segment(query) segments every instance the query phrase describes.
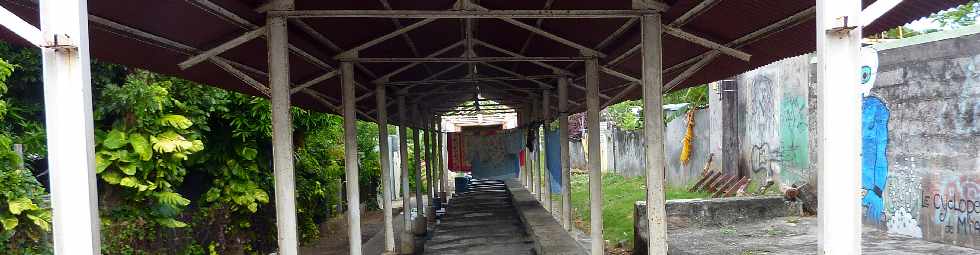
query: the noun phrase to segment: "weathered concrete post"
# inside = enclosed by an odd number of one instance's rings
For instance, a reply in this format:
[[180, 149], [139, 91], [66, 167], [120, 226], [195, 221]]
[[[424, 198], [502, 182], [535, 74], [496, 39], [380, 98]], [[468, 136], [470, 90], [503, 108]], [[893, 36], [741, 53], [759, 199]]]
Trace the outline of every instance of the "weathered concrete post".
[[817, 43], [818, 117], [818, 156], [818, 224], [819, 254], [861, 254], [862, 213], [861, 200], [861, 112], [862, 102], [858, 88], [860, 73], [859, 58], [862, 30], [860, 26], [861, 0], [818, 0], [816, 4]]
[[403, 230], [400, 236], [400, 254], [414, 254], [415, 250], [415, 245], [413, 231], [414, 228], [411, 216], [412, 207], [411, 202], [411, 195], [409, 177], [409, 166], [408, 143], [407, 139], [408, 135], [407, 129], [408, 121], [407, 119], [405, 98], [404, 94], [400, 93], [397, 98], [399, 127], [399, 153], [401, 161], [401, 182], [403, 213]]
[[599, 90], [598, 86], [599, 80], [599, 66], [597, 56], [591, 52], [582, 52], [588, 58], [585, 62], [586, 80], [587, 129], [588, 141], [588, 160], [590, 192], [591, 237], [592, 241], [591, 246], [591, 254], [604, 254], [602, 207], [601, 173], [600, 122], [600, 113]]
[[[523, 165], [519, 165], [519, 171], [518, 178], [521, 184], [525, 187], [527, 187], [528, 181], [527, 183], [526, 172], [527, 172], [526, 167], [526, 163]], [[516, 110], [517, 112], [517, 123], [518, 127], [522, 128], [526, 128], [524, 124], [524, 120], [526, 117], [526, 113], [524, 108], [520, 108]], [[520, 156], [525, 156], [526, 161], [526, 154], [523, 153], [527, 150], [522, 150]]]
[[[543, 183], [544, 181], [543, 190], [543, 202], [547, 211], [552, 211], [551, 192], [551, 177], [547, 163], [547, 159], [542, 161]], [[542, 90], [542, 126], [543, 134], [547, 134], [550, 124], [550, 90]], [[542, 151], [546, 150], [545, 142], [547, 141], [543, 135], [540, 140], [542, 142], [540, 147]], [[545, 152], [545, 159], [547, 158], [546, 153]]]
[[570, 81], [568, 77], [563, 77], [558, 79], [558, 103], [559, 133], [561, 172], [561, 222], [563, 227], [567, 230], [571, 230], [571, 208], [570, 175], [569, 141], [568, 104], [568, 86]]
[[435, 192], [433, 182], [433, 161], [432, 144], [431, 115], [426, 114], [427, 116], [422, 119], [423, 123], [422, 131], [423, 135], [426, 176], [426, 183], [428, 199], [425, 203], [429, 204], [425, 213], [427, 220], [435, 220], [434, 213], [436, 204], [431, 201], [435, 198]]
[[447, 190], [448, 184], [448, 175], [445, 162], [444, 151], [444, 133], [442, 132], [441, 117], [437, 115], [434, 124], [436, 127], [436, 137], [437, 141], [436, 146], [437, 164], [439, 173], [440, 181], [439, 189], [440, 191], [440, 196], [444, 201], [448, 201], [448, 197], [449, 191]]
[[664, 137], [664, 125], [662, 101], [663, 93], [662, 35], [661, 14], [656, 14], [643, 15], [641, 19], [642, 49], [642, 87], [644, 123], [646, 175], [647, 196], [646, 201], [647, 205], [648, 237], [648, 254], [667, 254], [664, 182], [666, 166], [663, 141]]
[[[344, 143], [345, 147], [345, 173], [347, 195], [348, 211], [347, 209], [349, 237], [350, 254], [357, 255], [361, 254], [360, 204], [359, 193], [359, 162], [358, 153], [356, 121], [356, 100], [353, 67], [353, 64], [349, 62], [341, 62], [343, 101], [344, 135], [345, 139]], [[357, 52], [348, 53], [348, 57], [356, 57]]]
[[425, 209], [426, 199], [422, 194], [421, 165], [421, 156], [422, 152], [420, 140], [420, 133], [418, 121], [420, 119], [418, 105], [413, 105], [412, 112], [412, 119], [415, 126], [413, 129], [413, 139], [415, 175], [414, 174], [415, 188], [415, 195], [417, 214], [414, 224], [413, 232], [417, 235], [425, 235], [427, 231], [427, 223], [425, 215]]
[[[267, 18], [268, 40], [269, 81], [271, 90], [271, 106], [273, 130], [273, 158], [276, 207], [279, 253], [286, 255], [293, 255], [298, 254], [298, 247], [296, 223], [294, 166], [293, 159], [293, 143], [290, 107], [290, 77], [289, 72], [287, 28], [285, 17], [279, 17], [271, 16]], [[282, 1], [283, 3], [276, 5], [277, 9], [293, 9], [292, 1]]]
[[73, 1], [40, 1], [40, 30], [45, 38], [71, 38], [61, 44], [71, 44], [65, 48], [41, 48], [42, 52], [46, 129], [50, 175], [53, 234], [55, 254], [100, 254], [100, 229], [95, 162], [89, 47], [88, 22], [88, 12], [85, 0]]
[[[531, 194], [540, 201], [540, 181], [538, 160], [539, 152], [537, 139], [531, 143], [531, 152], [526, 161], [529, 163], [530, 182], [531, 180], [530, 190]], [[529, 130], [536, 137], [538, 130], [534, 122], [537, 118], [539, 104], [537, 98], [532, 98], [529, 117]]]
[[382, 172], [382, 182], [383, 204], [385, 241], [385, 252], [391, 253], [395, 251], [395, 244], [392, 214], [392, 187], [390, 178], [393, 176], [390, 163], [389, 144], [387, 124], [387, 115], [385, 82], [377, 82], [375, 90], [377, 113], [377, 121], [379, 132], [379, 147], [380, 165]]

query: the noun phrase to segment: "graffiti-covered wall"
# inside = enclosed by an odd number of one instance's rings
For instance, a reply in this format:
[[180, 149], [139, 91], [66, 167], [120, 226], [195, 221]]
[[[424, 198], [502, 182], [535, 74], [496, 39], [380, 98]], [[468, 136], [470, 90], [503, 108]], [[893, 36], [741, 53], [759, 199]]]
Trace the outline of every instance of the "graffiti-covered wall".
[[736, 109], [738, 128], [737, 132], [739, 137], [738, 162], [739, 173], [749, 175], [754, 183], [764, 183], [770, 180], [781, 186], [788, 186], [799, 183], [806, 182], [812, 172], [811, 147], [811, 136], [811, 123], [809, 111], [814, 109], [810, 100], [811, 83], [813, 79], [811, 63], [811, 55], [804, 55], [774, 63], [740, 75], [736, 78], [738, 99]]
[[884, 45], [877, 47], [877, 68], [870, 66], [865, 68], [873, 87], [865, 94], [863, 108], [863, 187], [865, 191], [865, 222], [894, 233], [924, 238], [928, 240], [976, 248], [980, 248], [980, 42], [980, 35], [975, 34], [960, 37], [900, 47]]
[[[920, 37], [864, 48], [861, 53], [862, 73], [860, 84], [851, 84], [863, 95], [861, 127], [862, 131], [862, 201], [864, 223], [892, 233], [980, 249], [980, 42], [980, 25], [965, 30], [930, 34]], [[815, 183], [817, 147], [815, 62], [810, 55], [787, 59], [737, 76], [737, 106], [739, 171], [752, 177], [755, 182], [770, 178], [783, 187], [800, 182]], [[823, 84], [827, 86], [844, 86], [840, 84]]]

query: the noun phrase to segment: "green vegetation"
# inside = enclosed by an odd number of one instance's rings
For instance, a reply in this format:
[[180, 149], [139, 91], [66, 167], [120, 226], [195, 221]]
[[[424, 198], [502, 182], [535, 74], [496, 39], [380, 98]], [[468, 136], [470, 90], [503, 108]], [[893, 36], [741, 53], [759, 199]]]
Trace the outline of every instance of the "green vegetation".
[[[267, 99], [227, 91], [141, 70], [92, 61], [92, 72], [96, 165], [102, 234], [103, 254], [268, 254], [276, 248], [275, 212], [272, 203], [273, 190], [270, 104]], [[10, 61], [0, 63], [0, 83], [0, 184], [0, 254], [50, 254], [50, 208], [45, 184], [47, 167], [40, 57], [35, 49], [20, 48], [0, 43], [0, 58]], [[337, 208], [344, 207], [342, 197], [344, 155], [342, 118], [336, 115], [293, 108], [293, 119], [297, 210], [299, 236], [304, 244], [320, 239], [319, 224], [340, 213]], [[375, 207], [380, 181], [377, 145], [378, 125], [359, 121], [357, 138], [360, 172], [361, 202], [370, 208]], [[23, 145], [25, 154], [23, 160], [10, 149], [14, 143]]]
[[[640, 130], [643, 126], [642, 102], [638, 100], [628, 100], [610, 106], [605, 110], [611, 118], [616, 126], [624, 130]], [[700, 85], [670, 92], [664, 95], [663, 102], [664, 105], [672, 104], [689, 103], [691, 107], [702, 108], [707, 106], [709, 98], [708, 95], [709, 89], [707, 85]], [[679, 111], [672, 115], [665, 116], [665, 122], [669, 122], [679, 116], [683, 115], [684, 111]]]
[[[646, 201], [645, 184], [645, 179], [641, 177], [625, 177], [614, 174], [604, 174], [602, 178], [603, 204], [603, 236], [613, 244], [628, 240], [630, 246], [633, 242], [633, 227], [634, 205], [636, 201]], [[589, 179], [587, 174], [573, 174], [571, 180], [572, 192], [571, 197], [576, 226], [584, 231], [589, 232], [590, 213], [589, 209], [590, 203]], [[708, 193], [697, 193], [687, 192], [686, 189], [668, 187], [665, 191], [667, 200], [700, 198], [709, 197]]]
[[976, 0], [972, 0], [967, 3], [958, 7], [931, 15], [930, 18], [937, 22], [941, 27], [955, 28], [973, 25], [976, 24], [977, 18], [980, 17], [980, 1]]
[[[12, 150], [13, 140], [8, 128], [0, 129], [0, 185], [0, 229], [0, 250], [7, 254], [37, 254], [52, 253], [48, 232], [51, 230], [51, 212], [44, 198], [47, 192], [28, 170], [19, 166], [23, 163], [18, 154]], [[2, 96], [7, 92], [6, 79], [12, 74], [14, 66], [0, 59], [0, 96]], [[0, 123], [3, 122], [12, 113], [17, 114], [16, 110], [11, 111], [11, 105], [0, 97]]]

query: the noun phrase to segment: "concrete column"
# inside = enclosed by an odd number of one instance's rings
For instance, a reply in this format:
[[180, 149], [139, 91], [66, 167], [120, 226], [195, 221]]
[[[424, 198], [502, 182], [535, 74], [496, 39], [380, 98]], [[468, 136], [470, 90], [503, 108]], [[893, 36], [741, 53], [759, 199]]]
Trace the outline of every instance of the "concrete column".
[[662, 102], [663, 96], [662, 31], [661, 14], [642, 15], [641, 22], [642, 46], [642, 84], [645, 148], [647, 199], [647, 218], [649, 229], [648, 254], [667, 254], [665, 210], [665, 202], [664, 185], [666, 162], [664, 151], [664, 123]]
[[379, 130], [379, 147], [380, 165], [382, 172], [382, 185], [384, 222], [385, 244], [385, 252], [395, 252], [395, 244], [392, 214], [392, 188], [390, 179], [393, 175], [391, 169], [389, 150], [389, 144], [387, 123], [386, 91], [384, 82], [378, 82], [375, 89], [377, 113], [377, 122]]
[[818, 211], [818, 238], [819, 254], [861, 254], [862, 213], [861, 200], [861, 111], [862, 103], [858, 87], [860, 74], [859, 56], [862, 30], [860, 26], [861, 0], [816, 0], [817, 45], [818, 117], [817, 123], [819, 136], [818, 141], [818, 200], [820, 204]]
[[597, 57], [593, 54], [587, 53], [588, 60], [585, 61], [586, 79], [587, 130], [588, 140], [588, 160], [590, 192], [591, 237], [593, 241], [591, 245], [591, 254], [604, 254], [603, 230], [602, 207], [601, 172], [600, 122], [599, 81], [599, 75], [598, 70], [599, 66]]
[[[544, 203], [544, 197], [546, 193], [544, 189], [544, 169], [542, 160], [541, 160], [543, 144], [542, 143], [541, 129], [541, 125], [538, 125], [535, 129], [536, 138], [535, 151], [535, 166], [537, 175], [536, 182], [536, 188], [539, 202]], [[540, 114], [540, 107], [538, 112]]]
[[733, 77], [731, 80], [724, 80], [719, 82], [721, 93], [722, 131], [722, 151], [721, 155], [716, 155], [720, 162], [720, 167], [725, 173], [730, 175], [749, 176], [749, 169], [745, 169], [744, 173], [739, 173], [738, 160], [740, 141], [738, 135], [738, 111], [737, 102], [739, 90], [736, 82]]
[[414, 176], [415, 188], [415, 195], [417, 214], [414, 224], [413, 232], [417, 235], [424, 235], [427, 231], [427, 223], [425, 215], [425, 209], [426, 200], [422, 193], [422, 187], [423, 183], [421, 177], [421, 159], [423, 151], [421, 147], [419, 126], [417, 121], [420, 119], [418, 106], [414, 105], [412, 109], [412, 123], [416, 124], [413, 130], [413, 142], [414, 160], [415, 172]]
[[345, 140], [345, 157], [346, 183], [348, 210], [347, 209], [349, 237], [350, 254], [357, 255], [361, 254], [360, 206], [359, 197], [359, 170], [358, 165], [359, 161], [358, 154], [356, 122], [356, 100], [353, 68], [353, 64], [349, 62], [341, 62], [341, 67], [342, 75], [344, 132]]
[[[541, 138], [541, 151], [546, 151], [546, 141], [544, 134], [547, 134], [550, 126], [550, 90], [542, 90], [542, 130], [543, 130]], [[542, 160], [543, 165], [542, 170], [544, 178], [542, 180], [544, 181], [543, 190], [543, 202], [545, 205], [545, 209], [549, 211], [553, 211], [551, 197], [551, 181], [550, 170], [547, 164], [547, 160]], [[544, 153], [546, 159], [548, 153]]]
[[432, 151], [431, 118], [427, 113], [426, 116], [422, 118], [422, 126], [424, 149], [424, 158], [426, 173], [426, 191], [429, 199], [425, 202], [428, 204], [425, 213], [427, 220], [434, 220], [434, 216], [435, 204], [431, 202], [435, 196], [435, 192], [433, 184], [433, 168]]
[[278, 238], [280, 253], [286, 255], [293, 255], [297, 254], [298, 245], [296, 223], [294, 165], [293, 160], [293, 142], [290, 107], [290, 83], [288, 53], [287, 27], [285, 18], [269, 16], [267, 20], [268, 34], [268, 56], [271, 93], [271, 104], [273, 131], [273, 160]]
[[[447, 162], [448, 158], [448, 149], [446, 144], [447, 140], [447, 133], [440, 132], [440, 161], [440, 166], [442, 170], [443, 174], [443, 179], [444, 191], [446, 194], [447, 203], [449, 198], [451, 198], [454, 191], [453, 181], [450, 177], [450, 173]], [[443, 130], [441, 119], [440, 121], [440, 131]]]
[[435, 122], [436, 127], [437, 151], [437, 156], [438, 168], [440, 175], [441, 180], [440, 185], [440, 189], [441, 195], [444, 201], [448, 201], [448, 194], [451, 193], [447, 190], [448, 184], [448, 175], [446, 167], [445, 160], [444, 133], [442, 133], [441, 117], [437, 116]]
[[411, 200], [411, 195], [409, 181], [409, 160], [407, 139], [408, 135], [406, 128], [408, 121], [406, 111], [405, 95], [399, 94], [397, 98], [399, 127], [399, 150], [401, 162], [401, 185], [403, 209], [403, 219], [404, 229], [400, 236], [400, 254], [414, 254], [415, 247], [411, 214], [412, 209]]
[[[540, 189], [539, 168], [537, 154], [538, 153], [537, 140], [535, 140], [532, 144], [531, 150], [527, 159], [528, 164], [529, 162], [529, 169], [530, 191], [533, 197], [537, 198], [540, 202], [540, 198], [538, 195]], [[536, 134], [539, 133], [535, 124], [537, 117], [539, 104], [537, 98], [532, 98], [529, 117], [528, 119], [530, 126], [529, 126], [531, 134]]]
[[568, 86], [570, 81], [568, 77], [563, 77], [558, 79], [558, 107], [560, 155], [561, 169], [561, 222], [563, 227], [567, 230], [571, 230], [571, 220], [570, 171], [569, 139], [568, 104]]
[[[522, 109], [519, 108], [515, 110], [517, 116], [516, 119], [517, 128], [523, 128], [523, 118], [524, 118]], [[519, 165], [519, 172], [517, 178], [520, 184], [522, 185], [526, 184], [525, 183], [524, 178], [524, 174], [525, 170], [524, 170], [523, 166]]]
[[45, 116], [50, 176], [53, 232], [55, 254], [100, 254], [100, 225], [94, 155], [94, 141], [88, 30], [88, 14], [86, 0], [72, 1], [40, 1], [40, 29], [45, 39], [60, 38], [58, 42], [67, 47], [57, 48], [42, 47]]

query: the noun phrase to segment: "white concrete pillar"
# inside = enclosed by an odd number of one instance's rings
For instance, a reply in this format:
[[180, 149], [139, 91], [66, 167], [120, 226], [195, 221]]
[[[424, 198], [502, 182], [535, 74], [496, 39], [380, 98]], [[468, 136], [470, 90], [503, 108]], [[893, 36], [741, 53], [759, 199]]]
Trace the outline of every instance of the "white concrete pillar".
[[817, 44], [818, 64], [817, 68], [818, 92], [818, 149], [818, 201], [821, 201], [818, 211], [818, 238], [819, 254], [861, 254], [862, 213], [861, 200], [861, 110], [862, 103], [858, 87], [860, 74], [859, 57], [862, 30], [860, 24], [861, 0], [818, 0], [816, 4]]
[[585, 53], [588, 58], [585, 62], [586, 80], [587, 129], [588, 141], [588, 163], [590, 191], [591, 239], [593, 240], [591, 246], [591, 254], [604, 254], [602, 207], [601, 172], [600, 122], [599, 84], [599, 75], [598, 70], [599, 66], [597, 57], [591, 53]]
[[[289, 255], [296, 255], [298, 247], [296, 221], [294, 165], [293, 160], [293, 142], [291, 117], [289, 59], [286, 18], [270, 16], [267, 20], [268, 34], [268, 55], [271, 96], [271, 104], [273, 131], [273, 158], [278, 238], [280, 254]], [[292, 3], [282, 9], [291, 9]]]
[[378, 82], [375, 89], [377, 113], [377, 122], [379, 130], [379, 147], [380, 165], [382, 172], [382, 183], [384, 223], [385, 243], [385, 252], [395, 252], [395, 244], [392, 214], [392, 188], [390, 179], [393, 175], [391, 169], [389, 149], [389, 144], [387, 124], [387, 120], [386, 91], [384, 82]]
[[[544, 202], [543, 198], [546, 193], [543, 188], [544, 178], [544, 170], [541, 158], [543, 144], [541, 143], [542, 139], [541, 134], [541, 125], [537, 125], [534, 131], [536, 135], [535, 144], [535, 151], [534, 160], [537, 175], [535, 179], [535, 188], [537, 192], [537, 197], [539, 202], [543, 203]], [[540, 105], [537, 113], [540, 113]]]
[[418, 106], [413, 104], [412, 111], [412, 123], [416, 124], [413, 130], [413, 143], [415, 174], [414, 173], [415, 191], [415, 195], [417, 214], [414, 224], [413, 232], [417, 235], [424, 235], [427, 231], [427, 223], [425, 215], [427, 201], [426, 200], [422, 193], [422, 187], [423, 183], [421, 177], [422, 168], [421, 163], [421, 159], [423, 152], [421, 145], [420, 133], [418, 121], [420, 119]]
[[100, 254], [100, 225], [94, 155], [94, 140], [89, 49], [87, 1], [83, 0], [73, 1], [40, 1], [40, 29], [46, 44], [53, 43], [56, 37], [61, 47], [42, 47], [45, 116], [51, 191], [52, 215], [55, 254]]
[[[538, 151], [536, 140], [531, 145], [531, 150], [526, 160], [529, 164], [529, 178], [530, 184], [529, 189], [532, 196], [540, 201], [539, 197], [538, 197], [540, 181], [538, 175], [537, 153]], [[537, 112], [538, 103], [537, 98], [533, 98], [529, 109], [530, 113], [528, 119], [530, 134], [538, 134], [537, 129], [534, 123], [537, 118], [538, 110]]]
[[439, 174], [441, 180], [439, 189], [441, 193], [440, 195], [445, 196], [442, 200], [448, 201], [448, 195], [451, 193], [447, 190], [448, 184], [448, 178], [444, 154], [445, 149], [443, 139], [444, 141], [444, 133], [442, 133], [441, 117], [437, 116], [434, 122], [436, 133], [436, 151], [437, 167]]
[[411, 202], [411, 197], [409, 177], [409, 164], [408, 145], [407, 141], [408, 133], [406, 129], [408, 122], [406, 111], [405, 95], [399, 94], [397, 98], [399, 127], [399, 149], [401, 173], [401, 184], [403, 212], [403, 230], [400, 236], [400, 254], [414, 254], [415, 248], [413, 227], [414, 228], [411, 216], [412, 207]]
[[648, 236], [648, 254], [667, 254], [665, 210], [664, 182], [666, 165], [666, 160], [664, 152], [664, 123], [662, 102], [663, 94], [662, 34], [661, 15], [656, 14], [643, 15], [641, 19], [642, 49], [642, 86], [645, 146], [646, 177], [647, 195], [646, 202], [647, 206]]
[[[441, 167], [443, 174], [444, 185], [447, 198], [447, 202], [451, 198], [454, 191], [455, 191], [454, 182], [450, 175], [447, 162], [448, 158], [447, 135], [448, 133], [440, 132], [440, 146], [441, 163]], [[441, 118], [440, 121], [440, 130], [444, 130], [441, 124]]]
[[[342, 79], [344, 131], [346, 183], [348, 210], [347, 209], [350, 254], [355, 255], [361, 254], [360, 206], [359, 197], [359, 162], [357, 140], [356, 99], [353, 68], [353, 64], [349, 62], [341, 62]], [[356, 57], [356, 53], [353, 54], [349, 57]]]
[[568, 86], [570, 81], [568, 77], [563, 77], [558, 79], [558, 107], [560, 155], [561, 169], [561, 222], [563, 227], [567, 230], [571, 230], [571, 210], [570, 171], [569, 139], [568, 106]]
[[[546, 152], [547, 148], [545, 135], [546, 135], [550, 126], [550, 90], [542, 90], [542, 128], [541, 145], [540, 147], [543, 152]], [[545, 204], [544, 208], [549, 211], [553, 211], [551, 197], [551, 181], [550, 170], [547, 163], [547, 152], [543, 153], [545, 160], [542, 160], [543, 183], [544, 181], [543, 190], [543, 203]]]

